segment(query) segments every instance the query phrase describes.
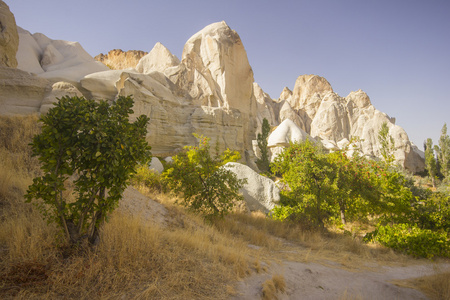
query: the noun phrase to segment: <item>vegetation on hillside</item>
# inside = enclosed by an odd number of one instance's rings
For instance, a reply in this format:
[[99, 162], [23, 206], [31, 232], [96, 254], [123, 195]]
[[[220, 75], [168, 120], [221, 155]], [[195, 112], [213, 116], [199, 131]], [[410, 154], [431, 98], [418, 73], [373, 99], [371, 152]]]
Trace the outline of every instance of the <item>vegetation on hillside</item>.
[[[252, 273], [265, 272], [267, 262], [274, 258], [305, 262], [326, 260], [335, 261], [348, 267], [359, 267], [369, 261], [392, 264], [409, 262], [410, 258], [379, 245], [393, 243], [399, 247], [406, 240], [407, 248], [397, 248], [403, 252], [418, 255], [425, 247], [418, 250], [410, 245], [426, 245], [437, 256], [439, 240], [445, 233], [448, 244], [448, 195], [441, 186], [445, 179], [437, 181], [437, 192], [413, 184], [412, 178], [393, 168], [382, 168], [378, 163], [344, 156], [342, 152], [328, 154], [308, 148], [307, 152], [293, 161], [316, 159], [327, 167], [322, 175], [309, 160], [304, 170], [325, 178], [321, 191], [329, 190], [334, 197], [315, 194], [317, 188], [311, 185], [309, 194], [304, 199], [299, 191], [307, 189], [298, 185], [296, 191], [286, 191], [283, 196], [284, 220], [275, 220], [264, 215], [233, 212], [221, 218], [204, 219], [173, 203], [184, 200], [164, 193], [169, 186], [144, 163], [137, 167], [137, 173], [131, 180], [143, 193], [164, 204], [168, 212], [164, 222], [143, 221], [137, 216], [130, 216], [119, 210], [114, 210], [99, 231], [100, 243], [94, 247], [80, 247], [79, 251], [69, 251], [63, 246], [64, 239], [54, 240], [61, 233], [55, 223], [47, 224], [35, 206], [25, 202], [24, 195], [35, 177], [45, 176], [37, 158], [33, 156], [30, 144], [35, 135], [43, 132], [36, 116], [22, 117], [0, 117], [0, 223], [0, 298], [88, 298], [93, 299], [130, 298], [171, 299], [225, 299], [233, 295], [235, 281]], [[449, 278], [446, 273], [423, 279], [417, 286], [425, 285], [437, 299], [449, 297]], [[260, 287], [266, 297], [285, 290], [285, 278], [274, 276]], [[362, 236], [373, 229], [378, 230], [370, 235], [375, 244], [367, 245], [362, 241]], [[316, 225], [321, 222], [326, 230], [316, 230]], [[314, 147], [295, 144], [292, 151], [299, 147]], [[285, 170], [294, 170], [292, 166], [286, 165]], [[352, 179], [354, 171], [359, 181]], [[371, 190], [363, 189], [368, 183]], [[389, 237], [398, 238], [392, 242]], [[435, 239], [430, 245], [430, 238]]]
[[[343, 226], [348, 221], [370, 224], [376, 227], [374, 231], [367, 233], [364, 239], [367, 242], [376, 242], [396, 250], [416, 256], [431, 258], [437, 256], [450, 258], [450, 198], [448, 193], [434, 192], [415, 186], [399, 168], [393, 165], [392, 142], [385, 127], [381, 127], [379, 136], [384, 142], [383, 161], [379, 162], [362, 157], [355, 150], [352, 157], [347, 156], [348, 149], [328, 153], [309, 141], [293, 143], [278, 156], [272, 165], [272, 171], [280, 176], [282, 181], [289, 188], [284, 189], [281, 205], [274, 209], [274, 219], [297, 221], [313, 226], [323, 228], [327, 225]], [[431, 144], [428, 149], [432, 149]]]
[[198, 146], [185, 146], [184, 151], [173, 157], [173, 161], [162, 174], [165, 185], [172, 191], [183, 198], [182, 204], [185, 206], [210, 218], [219, 216], [221, 217], [232, 210], [235, 201], [244, 200], [239, 193], [239, 189], [244, 185], [246, 181], [238, 178], [235, 173], [228, 169], [222, 167], [228, 162], [235, 162], [239, 160], [240, 156], [239, 152], [227, 150], [220, 154], [217, 146], [215, 155], [211, 157], [209, 141], [209, 138], [203, 136], [195, 135], [199, 142]]

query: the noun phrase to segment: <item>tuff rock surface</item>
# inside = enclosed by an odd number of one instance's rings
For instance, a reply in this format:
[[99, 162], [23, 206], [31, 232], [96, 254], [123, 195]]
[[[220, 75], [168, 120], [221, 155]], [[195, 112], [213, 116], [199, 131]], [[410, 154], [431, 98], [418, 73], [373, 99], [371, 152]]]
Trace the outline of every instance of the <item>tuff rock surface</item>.
[[13, 68], [17, 67], [16, 53], [18, 49], [19, 43], [19, 37], [17, 32], [17, 28], [14, 16], [10, 11], [8, 6], [4, 1], [0, 0], [0, 66], [4, 66]]
[[114, 49], [105, 54], [102, 53], [94, 57], [95, 60], [101, 62], [109, 68], [115, 70], [119, 70], [131, 68], [135, 68], [139, 62], [141, 58], [147, 54], [146, 52], [138, 50], [134, 50], [124, 51], [120, 49]]
[[165, 46], [158, 42], [148, 54], [141, 58], [136, 66], [136, 70], [141, 73], [147, 74], [155, 71], [164, 72], [169, 68], [178, 66], [180, 63], [179, 59], [168, 50]]
[[17, 68], [28, 72], [36, 74], [53, 82], [64, 81], [77, 85], [82, 78], [87, 75], [96, 72], [109, 70], [109, 68], [97, 61], [85, 51], [79, 43], [60, 40], [53, 40], [40, 33], [33, 34], [17, 26], [19, 37], [19, 47], [16, 56], [18, 63]]
[[223, 166], [236, 174], [239, 179], [247, 179], [247, 182], [240, 190], [250, 211], [255, 211], [259, 210], [267, 213], [267, 212], [271, 211], [280, 200], [280, 191], [276, 184], [270, 179], [259, 174], [249, 167], [245, 165], [237, 163], [230, 162]]
[[[298, 77], [292, 91], [285, 87], [278, 100], [271, 99], [254, 80], [245, 49], [239, 35], [223, 21], [209, 25], [195, 34], [186, 42], [180, 62], [169, 50], [159, 43], [146, 55], [142, 56], [134, 68], [111, 70], [88, 54], [79, 43], [51, 39], [40, 33], [31, 34], [27, 31], [13, 25], [7, 25], [10, 35], [5, 35], [3, 25], [0, 37], [0, 47], [4, 47], [4, 40], [18, 33], [19, 43], [17, 50], [12, 42], [7, 44], [9, 65], [0, 68], [0, 114], [46, 112], [62, 94], [81, 95], [89, 98], [113, 101], [120, 95], [133, 95], [135, 102], [134, 111], [136, 115], [144, 114], [150, 117], [147, 140], [151, 144], [153, 154], [160, 156], [170, 156], [181, 150], [183, 146], [196, 143], [193, 133], [203, 134], [211, 138], [211, 144], [218, 143], [220, 150], [227, 148], [240, 151], [245, 162], [255, 170], [255, 139], [261, 128], [262, 121], [265, 117], [273, 127], [280, 125], [284, 143], [298, 132], [320, 141], [329, 149], [343, 148], [353, 137], [362, 138], [361, 151], [368, 156], [380, 156], [377, 134], [382, 123], [386, 122], [395, 141], [396, 149], [395, 156], [398, 163], [414, 172], [424, 170], [423, 154], [409, 140], [405, 131], [395, 124], [395, 120], [375, 109], [367, 95], [360, 90], [343, 97], [336, 94], [326, 79], [316, 75], [303, 75]], [[118, 68], [133, 67], [141, 52], [122, 52], [113, 49], [103, 61], [115, 61]], [[4, 24], [9, 9], [0, 1], [0, 21]], [[18, 64], [16, 70], [12, 62], [15, 50]]]

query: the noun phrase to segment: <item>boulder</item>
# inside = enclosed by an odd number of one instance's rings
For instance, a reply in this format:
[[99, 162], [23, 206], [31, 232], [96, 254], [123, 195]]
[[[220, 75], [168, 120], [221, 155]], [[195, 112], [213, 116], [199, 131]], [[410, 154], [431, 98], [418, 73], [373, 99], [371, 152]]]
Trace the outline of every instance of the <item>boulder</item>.
[[19, 44], [19, 38], [16, 24], [14, 16], [11, 12], [8, 6], [4, 1], [0, 0], [0, 66], [3, 66], [13, 68], [17, 68], [17, 63], [16, 54], [18, 50]]
[[152, 159], [149, 165], [149, 169], [150, 169], [157, 173], [157, 174], [161, 174], [164, 170], [164, 168], [160, 160], [156, 157], [152, 157]]
[[141, 58], [136, 66], [136, 70], [141, 73], [147, 74], [154, 71], [158, 71], [164, 73], [165, 70], [171, 67], [177, 67], [180, 63], [179, 59], [174, 55], [164, 46], [158, 42], [149, 53]]
[[240, 191], [243, 196], [248, 208], [252, 211], [260, 210], [266, 213], [270, 212], [280, 201], [280, 190], [272, 180], [266, 177], [260, 175], [249, 167], [245, 165], [237, 163], [230, 162], [223, 166], [236, 174], [239, 179], [247, 179], [247, 182]]

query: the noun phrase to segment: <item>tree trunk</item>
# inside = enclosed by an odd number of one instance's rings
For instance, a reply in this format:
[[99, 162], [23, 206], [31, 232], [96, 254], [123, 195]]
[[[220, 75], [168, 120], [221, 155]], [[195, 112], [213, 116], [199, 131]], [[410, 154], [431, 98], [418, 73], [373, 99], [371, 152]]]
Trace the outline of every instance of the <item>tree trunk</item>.
[[340, 211], [340, 215], [342, 224], [344, 225], [346, 224], [345, 213], [345, 212], [341, 207]]

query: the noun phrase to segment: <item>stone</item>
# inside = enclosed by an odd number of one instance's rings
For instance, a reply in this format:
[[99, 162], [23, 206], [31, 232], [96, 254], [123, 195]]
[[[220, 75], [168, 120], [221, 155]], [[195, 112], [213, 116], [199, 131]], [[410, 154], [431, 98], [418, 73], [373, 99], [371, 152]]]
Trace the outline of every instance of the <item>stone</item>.
[[15, 114], [30, 114], [39, 112], [42, 101], [47, 93], [51, 90], [51, 85], [49, 81], [24, 71], [17, 69], [0, 66], [0, 115]]
[[69, 83], [65, 82], [55, 82], [51, 88], [51, 92], [42, 100], [39, 112], [42, 114], [46, 114], [50, 108], [54, 107], [54, 103], [55, 103], [61, 98], [65, 96], [72, 97], [82, 97], [82, 94], [76, 87]]
[[11, 12], [8, 5], [4, 1], [0, 0], [0, 66], [3, 66], [12, 68], [16, 68], [18, 64], [17, 63], [16, 54], [18, 50], [19, 44], [19, 38], [16, 24], [14, 15]]
[[260, 175], [249, 167], [240, 163], [228, 162], [224, 167], [236, 174], [239, 179], [247, 179], [247, 183], [240, 190], [250, 211], [255, 211], [259, 210], [268, 213], [280, 202], [280, 191], [276, 184], [270, 179]]
[[136, 66], [136, 70], [141, 73], [147, 74], [154, 71], [158, 71], [164, 73], [165, 70], [171, 67], [177, 67], [180, 63], [179, 59], [174, 55], [164, 46], [158, 42], [149, 53], [141, 58]]
[[114, 49], [109, 51], [106, 55], [102, 53], [94, 57], [95, 60], [100, 62], [109, 68], [113, 70], [122, 70], [132, 68], [136, 68], [137, 65], [142, 57], [143, 57], [148, 53], [143, 51], [137, 50], [122, 51], [121, 49]]
[[150, 169], [157, 173], [157, 174], [161, 174], [164, 170], [164, 168], [161, 162], [158, 158], [153, 156], [151, 161], [149, 165], [149, 169]]

